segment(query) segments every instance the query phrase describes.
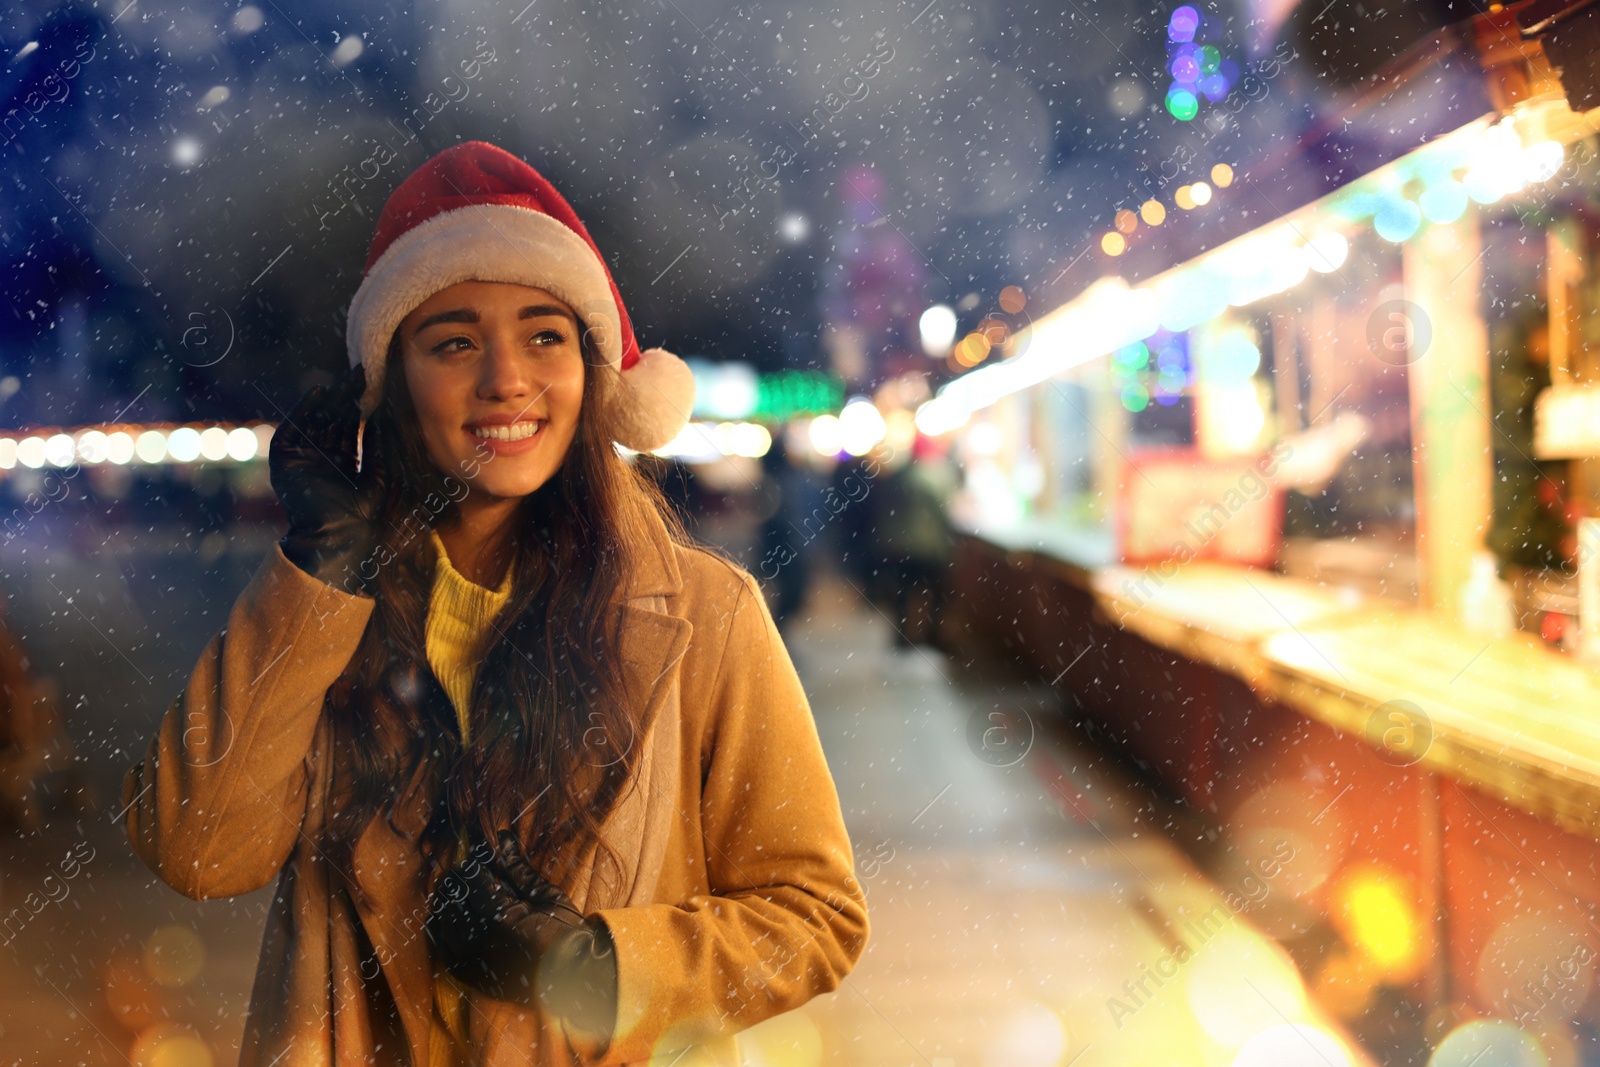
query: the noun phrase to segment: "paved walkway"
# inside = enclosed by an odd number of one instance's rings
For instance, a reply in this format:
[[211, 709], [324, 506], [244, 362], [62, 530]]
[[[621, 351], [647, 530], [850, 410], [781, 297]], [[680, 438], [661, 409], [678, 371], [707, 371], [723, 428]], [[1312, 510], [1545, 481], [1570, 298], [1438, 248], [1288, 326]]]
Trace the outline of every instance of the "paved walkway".
[[[839, 991], [756, 1027], [741, 1038], [747, 1064], [789, 1067], [1033, 1067], [1229, 1067], [1344, 1067], [1352, 1061], [1316, 1032], [1285, 1029], [1309, 1019], [1301, 986], [1283, 954], [1253, 932], [1164, 835], [1151, 829], [1145, 802], [1095, 755], [1064, 734], [1049, 694], [959, 674], [935, 651], [891, 649], [889, 624], [842, 583], [824, 581], [788, 634], [838, 784], [869, 899], [873, 936], [863, 960]], [[63, 1063], [199, 1067], [234, 1063], [269, 891], [203, 905], [188, 902], [148, 876], [115, 826], [113, 792], [100, 798], [105, 810], [80, 819], [58, 814], [37, 836], [0, 838], [0, 916], [36, 893], [63, 896], [0, 938], [0, 1066]], [[127, 694], [105, 690], [89, 671], [115, 660], [75, 615], [55, 605], [77, 638], [48, 645], [69, 695], [83, 690], [73, 727], [103, 786], [110, 786], [155, 706], [130, 709]], [[156, 686], [180, 669], [172, 665], [137, 667]], [[117, 635], [131, 639], [151, 624], [134, 612]], [[31, 609], [13, 587], [13, 618], [22, 623]], [[1260, 1052], [1239, 1054], [1253, 1037]]]

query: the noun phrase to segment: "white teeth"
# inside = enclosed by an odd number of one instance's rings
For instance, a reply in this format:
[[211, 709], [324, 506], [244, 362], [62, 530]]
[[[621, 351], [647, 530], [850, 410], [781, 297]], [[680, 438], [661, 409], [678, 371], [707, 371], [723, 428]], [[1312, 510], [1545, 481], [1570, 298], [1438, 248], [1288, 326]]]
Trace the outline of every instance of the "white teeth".
[[544, 425], [542, 420], [532, 422], [520, 422], [510, 425], [485, 426], [471, 428], [474, 435], [482, 439], [489, 439], [508, 442], [523, 440], [532, 436]]

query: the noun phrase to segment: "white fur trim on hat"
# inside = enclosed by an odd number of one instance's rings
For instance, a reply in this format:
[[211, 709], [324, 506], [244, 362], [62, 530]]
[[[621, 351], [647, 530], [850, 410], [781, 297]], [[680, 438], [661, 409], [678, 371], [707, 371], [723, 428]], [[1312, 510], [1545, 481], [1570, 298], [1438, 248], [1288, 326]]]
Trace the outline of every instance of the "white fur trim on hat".
[[619, 443], [638, 452], [648, 452], [663, 447], [677, 437], [689, 420], [695, 398], [695, 381], [691, 370], [682, 359], [663, 349], [653, 348], [642, 351], [639, 362], [619, 375], [624, 388], [615, 415], [612, 437]]
[[[620, 369], [621, 333], [616, 302], [603, 264], [583, 238], [553, 217], [525, 208], [500, 203], [463, 207], [435, 216], [396, 238], [369, 271], [351, 302], [347, 328], [347, 350], [351, 366], [365, 365], [367, 385], [361, 406], [364, 414], [371, 414], [381, 397], [387, 349], [395, 329], [419, 304], [446, 287], [468, 280], [522, 284], [547, 291], [572, 308], [605, 362]], [[621, 376], [625, 382], [643, 368], [642, 362]]]

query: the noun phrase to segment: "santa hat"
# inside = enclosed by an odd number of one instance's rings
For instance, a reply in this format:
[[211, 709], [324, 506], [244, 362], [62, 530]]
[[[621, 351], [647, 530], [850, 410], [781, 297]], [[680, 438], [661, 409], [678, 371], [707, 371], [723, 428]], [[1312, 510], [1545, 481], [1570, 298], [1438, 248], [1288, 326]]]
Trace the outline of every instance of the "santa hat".
[[652, 451], [670, 442], [686, 425], [694, 401], [694, 380], [685, 362], [661, 348], [640, 351], [619, 293], [596, 246], [568, 203], [548, 181], [522, 160], [488, 143], [472, 140], [444, 150], [407, 177], [388, 199], [379, 218], [360, 285], [348, 310], [347, 343], [350, 365], [366, 367], [366, 389], [361, 406], [364, 417], [375, 409], [382, 394], [386, 356], [391, 337], [403, 318], [436, 292], [465, 280], [516, 283], [545, 290], [572, 307], [599, 356], [619, 373], [622, 386], [610, 430], [615, 441], [637, 451]]

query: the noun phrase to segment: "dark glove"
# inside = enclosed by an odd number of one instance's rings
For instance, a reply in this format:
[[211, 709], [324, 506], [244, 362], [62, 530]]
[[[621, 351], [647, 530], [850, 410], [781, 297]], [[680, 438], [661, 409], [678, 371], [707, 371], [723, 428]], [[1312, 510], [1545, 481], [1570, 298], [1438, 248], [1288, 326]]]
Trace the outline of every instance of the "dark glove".
[[371, 596], [369, 579], [363, 577], [363, 563], [371, 578], [376, 574], [371, 558], [379, 540], [376, 519], [383, 497], [382, 479], [375, 464], [366, 462], [364, 471], [357, 473], [356, 453], [360, 416], [358, 404], [365, 385], [364, 367], [354, 368], [335, 392], [319, 385], [308, 391], [273, 434], [269, 452], [270, 482], [289, 518], [289, 531], [279, 543], [286, 557], [299, 568], [325, 583], [358, 595]]
[[466, 862], [443, 873], [436, 888], [426, 927], [427, 936], [448, 969], [459, 981], [492, 997], [529, 1006], [539, 1004], [585, 1034], [608, 1036], [615, 1021], [617, 976], [614, 950], [606, 924], [598, 919], [587, 920], [561, 890], [538, 874], [528, 861], [513, 833], [501, 832], [498, 849], [490, 853], [480, 845]]

